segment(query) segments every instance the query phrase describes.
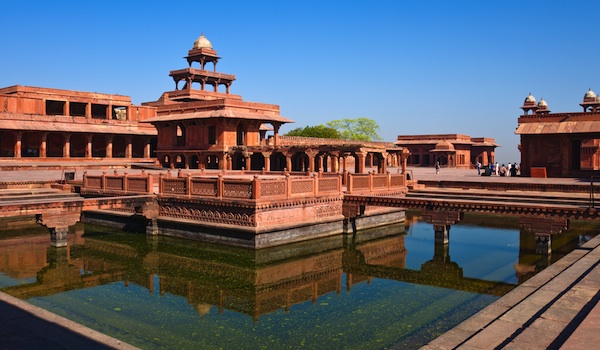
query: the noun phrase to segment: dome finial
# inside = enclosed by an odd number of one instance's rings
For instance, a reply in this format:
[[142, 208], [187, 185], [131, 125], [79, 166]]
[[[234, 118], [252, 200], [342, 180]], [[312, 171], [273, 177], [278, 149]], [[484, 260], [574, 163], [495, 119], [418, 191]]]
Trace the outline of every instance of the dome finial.
[[202, 32], [200, 37], [194, 42], [193, 49], [199, 49], [204, 48], [213, 50], [212, 49], [212, 45], [210, 41], [205, 37], [203, 32]]

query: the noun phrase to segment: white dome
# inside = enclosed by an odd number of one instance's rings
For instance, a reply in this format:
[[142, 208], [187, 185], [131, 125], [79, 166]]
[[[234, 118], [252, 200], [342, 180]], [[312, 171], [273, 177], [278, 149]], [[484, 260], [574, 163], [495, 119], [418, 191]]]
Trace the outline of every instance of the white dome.
[[212, 45], [211, 43], [202, 33], [200, 37], [194, 42], [193, 49], [198, 49], [203, 48], [212, 49]]
[[587, 98], [593, 98], [595, 99], [597, 97], [595, 93], [591, 90], [591, 87], [585, 95], [584, 94], [584, 99]]
[[535, 98], [531, 94], [530, 92], [529, 94], [525, 99], [525, 103], [531, 103], [535, 104], [536, 102]]
[[540, 108], [547, 108], [548, 106], [546, 101], [542, 98], [538, 104], [537, 106]]

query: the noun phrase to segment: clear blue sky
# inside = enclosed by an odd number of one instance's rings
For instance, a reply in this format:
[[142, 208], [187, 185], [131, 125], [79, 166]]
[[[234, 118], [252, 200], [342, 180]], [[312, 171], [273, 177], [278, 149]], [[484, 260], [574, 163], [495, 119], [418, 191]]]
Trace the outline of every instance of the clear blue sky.
[[217, 66], [219, 71], [237, 75], [231, 91], [242, 96], [244, 100], [281, 105], [281, 115], [297, 121], [281, 130], [324, 123], [332, 119], [367, 117], [378, 121], [384, 140], [393, 141], [400, 134], [457, 133], [495, 138], [502, 147], [496, 150], [499, 163], [520, 161], [517, 146], [519, 139], [514, 133], [523, 100], [531, 92], [538, 101], [543, 97], [553, 112], [580, 111], [584, 93], [590, 88], [600, 93], [599, 44], [598, 16], [600, 2], [560, 0], [548, 1], [459, 1], [399, 1], [284, 1], [18, 1], [0, 0], [0, 27], [2, 31], [0, 62], [0, 86], [27, 85], [129, 95], [134, 103], [156, 100], [162, 92], [175, 89], [168, 71], [186, 67], [185, 55], [202, 31], [222, 58]]

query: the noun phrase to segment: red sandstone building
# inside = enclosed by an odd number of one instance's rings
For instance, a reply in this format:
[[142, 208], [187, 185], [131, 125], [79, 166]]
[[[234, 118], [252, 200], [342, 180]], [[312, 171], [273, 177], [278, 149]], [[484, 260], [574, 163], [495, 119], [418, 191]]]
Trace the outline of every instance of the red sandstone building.
[[515, 132], [521, 139], [519, 147], [521, 152], [521, 173], [526, 176], [548, 176], [552, 177], [573, 176], [587, 176], [596, 174], [600, 167], [600, 98], [590, 89], [584, 96], [583, 101], [580, 105], [584, 112], [550, 113], [547, 102], [542, 99], [537, 104], [534, 97], [530, 94], [526, 97], [522, 108], [524, 113], [518, 119], [518, 126]]
[[[337, 171], [346, 170], [346, 162], [353, 164], [355, 172], [363, 172], [368, 165], [376, 166], [380, 172], [384, 172], [388, 164], [397, 166], [401, 164], [402, 148], [395, 147], [393, 143], [283, 137], [279, 135], [280, 126], [294, 121], [281, 116], [279, 105], [243, 101], [241, 96], [232, 94], [230, 88], [236, 75], [217, 72], [216, 65], [220, 58], [208, 39], [201, 35], [196, 41], [186, 57], [189, 67], [169, 72], [175, 84], [175, 90], [164, 93], [158, 101], [144, 103], [143, 105], [157, 107], [157, 116], [144, 121], [154, 125], [158, 132], [157, 156], [159, 161], [164, 167], [177, 168], [197, 168], [231, 170], [261, 170], [272, 171], [286, 169], [290, 171]], [[267, 138], [266, 133], [271, 130], [274, 134]], [[206, 64], [212, 65], [213, 70], [207, 70]]]
[[156, 115], [156, 110], [152, 107], [133, 105], [127, 96], [15, 85], [0, 89], [0, 159], [27, 159], [31, 161], [59, 159], [63, 160], [76, 159], [98, 159], [121, 158], [127, 161], [151, 161], [153, 140], [157, 133], [154, 127], [138, 122]]
[[476, 138], [466, 135], [456, 134], [435, 134], [431, 135], [399, 135], [395, 144], [409, 150], [410, 156], [408, 159], [408, 165], [417, 166], [433, 166], [439, 161], [440, 165], [449, 167], [460, 168], [469, 168], [475, 163], [480, 162], [484, 166], [495, 161], [495, 148], [499, 146], [495, 142], [493, 138], [478, 137]]

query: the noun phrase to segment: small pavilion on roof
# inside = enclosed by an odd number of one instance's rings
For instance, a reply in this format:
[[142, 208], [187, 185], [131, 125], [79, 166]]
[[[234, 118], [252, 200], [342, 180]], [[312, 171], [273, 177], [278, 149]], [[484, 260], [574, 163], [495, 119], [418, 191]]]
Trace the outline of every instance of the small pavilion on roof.
[[590, 89], [584, 94], [583, 101], [579, 105], [583, 108], [583, 112], [573, 112], [551, 113], [546, 102], [543, 98], [536, 104], [536, 100], [530, 93], [525, 99], [522, 108], [523, 112], [518, 119], [518, 124], [515, 134], [520, 135], [521, 167], [521, 173], [525, 176], [547, 176], [551, 177], [582, 176], [595, 175], [600, 168], [600, 96]]
[[[202, 34], [194, 43], [187, 56], [188, 68], [171, 71], [170, 75], [175, 83], [175, 90], [163, 93], [159, 100], [142, 104], [157, 107], [157, 116], [144, 121], [154, 124], [158, 132], [157, 153], [159, 162], [166, 167], [175, 168], [237, 170], [244, 169], [248, 170], [333, 171], [345, 170], [347, 157], [354, 158], [355, 172], [363, 172], [369, 163], [384, 173], [387, 164], [401, 165], [402, 149], [391, 143], [385, 143], [304, 138], [300, 139], [280, 137], [279, 131], [282, 124], [294, 122], [280, 115], [279, 105], [243, 101], [241, 96], [230, 93], [236, 75], [217, 72], [216, 67], [219, 57], [206, 37]], [[213, 70], [207, 70], [206, 64], [213, 63]], [[273, 135], [267, 136], [272, 131]]]

